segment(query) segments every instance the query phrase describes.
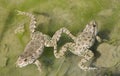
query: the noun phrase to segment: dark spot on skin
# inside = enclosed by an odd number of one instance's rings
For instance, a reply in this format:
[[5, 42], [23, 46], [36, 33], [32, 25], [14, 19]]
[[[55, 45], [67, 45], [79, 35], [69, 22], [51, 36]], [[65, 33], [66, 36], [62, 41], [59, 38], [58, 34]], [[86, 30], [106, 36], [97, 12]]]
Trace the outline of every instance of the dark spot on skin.
[[85, 49], [85, 47], [82, 48]]
[[92, 57], [88, 54], [86, 54], [87, 57]]
[[86, 41], [87, 41], [87, 39], [83, 39]]
[[96, 27], [95, 23], [94, 25], [93, 23], [93, 27]]
[[88, 41], [91, 42], [91, 39]]
[[90, 38], [89, 35], [88, 38]]
[[85, 37], [83, 34], [82, 37]]
[[32, 54], [31, 58], [34, 59], [34, 56]]

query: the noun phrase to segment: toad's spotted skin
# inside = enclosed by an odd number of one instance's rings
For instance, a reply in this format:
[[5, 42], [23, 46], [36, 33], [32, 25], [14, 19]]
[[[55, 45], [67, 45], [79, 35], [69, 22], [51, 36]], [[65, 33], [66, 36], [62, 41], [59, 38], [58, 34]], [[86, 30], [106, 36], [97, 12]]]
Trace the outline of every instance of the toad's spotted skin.
[[[28, 65], [29, 64], [33, 64], [33, 63], [37, 65], [39, 71], [41, 71], [41, 64], [38, 60], [38, 59], [42, 53], [44, 48], [44, 46], [49, 47], [56, 47], [56, 44], [60, 37], [62, 32], [62, 30], [58, 30], [53, 36], [52, 38], [47, 35], [44, 34], [38, 31], [35, 31], [36, 26], [35, 25], [36, 23], [34, 15], [33, 15], [29, 13], [18, 11], [18, 14], [23, 15], [30, 17], [31, 21], [30, 19], [30, 25], [29, 27], [31, 35], [31, 40], [29, 42], [26, 46], [23, 53], [19, 56], [16, 62], [16, 66], [20, 67], [20, 68]], [[23, 29], [19, 30], [21, 29], [17, 30], [16, 29], [15, 33], [18, 32], [19, 32]]]
[[62, 32], [67, 34], [69, 36], [75, 41], [73, 42], [67, 43], [61, 47], [62, 48], [58, 51], [60, 52], [57, 52], [57, 47], [58, 46], [54, 47], [54, 54], [56, 58], [58, 58], [62, 57], [67, 50], [71, 51], [72, 53], [81, 57], [83, 58], [79, 61], [78, 66], [83, 70], [88, 70], [95, 69], [97, 68], [85, 66], [85, 63], [91, 59], [94, 55], [92, 51], [88, 49], [94, 44], [96, 38], [96, 36], [98, 40], [99, 37], [95, 35], [97, 35], [97, 25], [95, 21], [91, 21], [90, 23], [86, 25], [85, 30], [84, 28], [83, 32], [78, 34], [77, 37], [74, 36], [69, 32], [70, 31], [65, 28], [61, 28], [60, 30], [64, 30]]

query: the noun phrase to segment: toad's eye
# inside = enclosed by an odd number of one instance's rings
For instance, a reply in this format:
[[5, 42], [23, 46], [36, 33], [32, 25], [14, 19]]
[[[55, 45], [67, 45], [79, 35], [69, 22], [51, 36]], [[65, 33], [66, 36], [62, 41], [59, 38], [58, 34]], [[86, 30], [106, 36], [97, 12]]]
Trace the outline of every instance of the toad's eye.
[[94, 25], [93, 23], [93, 27], [96, 27], [95, 23]]
[[24, 61], [27, 61], [27, 59], [24, 59]]

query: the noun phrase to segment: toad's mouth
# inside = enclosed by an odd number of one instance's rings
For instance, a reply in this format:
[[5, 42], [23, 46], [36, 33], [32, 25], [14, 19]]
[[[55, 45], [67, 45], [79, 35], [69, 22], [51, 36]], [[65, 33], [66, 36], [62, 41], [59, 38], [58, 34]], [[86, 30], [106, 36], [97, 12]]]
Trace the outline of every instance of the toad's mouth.
[[24, 63], [22, 64], [16, 64], [16, 68], [17, 67], [21, 68], [27, 66], [29, 64], [25, 63], [27, 64]]
[[15, 66], [21, 68], [26, 66], [30, 63], [24, 62], [22, 62], [18, 61], [15, 63], [17, 65]]

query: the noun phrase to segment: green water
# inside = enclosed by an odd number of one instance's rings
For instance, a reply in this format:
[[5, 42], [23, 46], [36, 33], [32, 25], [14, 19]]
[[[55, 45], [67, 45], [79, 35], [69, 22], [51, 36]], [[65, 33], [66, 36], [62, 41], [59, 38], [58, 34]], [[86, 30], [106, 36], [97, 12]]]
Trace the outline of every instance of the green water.
[[[0, 76], [119, 76], [120, 74], [120, 59], [117, 57], [120, 57], [120, 51], [118, 48], [120, 43], [119, 41], [120, 37], [119, 32], [120, 34], [120, 0], [18, 0], [20, 1], [12, 0], [0, 0]], [[82, 30], [88, 22], [92, 20], [96, 20], [98, 24], [99, 33], [98, 33], [101, 38], [108, 41], [105, 42], [109, 44], [110, 44], [111, 47], [117, 48], [117, 51], [115, 48], [114, 50], [117, 55], [115, 53], [115, 56], [105, 59], [109, 66], [104, 68], [97, 71], [82, 71], [82, 70], [78, 68], [77, 64], [80, 58], [70, 53], [67, 57], [63, 57], [59, 59], [56, 59], [53, 54], [53, 48], [45, 48], [44, 51], [43, 55], [41, 56], [39, 60], [40, 60], [42, 64], [42, 68], [43, 72], [41, 73], [40, 74], [35, 65], [29, 65], [23, 68], [19, 68], [15, 66], [15, 63], [18, 57], [23, 51], [26, 45], [30, 39], [30, 35], [28, 27], [29, 23], [29, 18], [22, 16], [17, 15], [16, 9], [17, 10], [18, 10], [26, 12], [30, 12], [36, 16], [37, 22], [38, 27], [37, 30], [42, 31], [41, 32], [51, 36], [59, 29], [64, 26], [70, 30], [72, 34], [76, 35], [79, 31], [83, 31]], [[25, 26], [25, 32], [19, 34], [15, 34], [14, 31], [20, 24], [24, 24]], [[61, 38], [60, 42], [57, 44], [61, 45], [70, 40], [65, 36], [65, 37]], [[103, 50], [99, 57], [97, 55], [95, 51], [95, 56], [98, 57], [98, 63], [102, 55], [102, 53], [106, 53], [105, 56], [106, 54], [111, 51], [105, 52], [103, 52], [107, 50]], [[92, 48], [96, 51], [97, 51], [97, 47], [98, 47], [103, 44], [97, 43], [96, 42], [96, 46]], [[114, 64], [111, 63], [110, 58], [116, 59]], [[43, 13], [46, 15], [45, 18], [41, 19], [41, 13]], [[97, 67], [101, 67], [104, 66], [101, 61], [101, 64]], [[97, 63], [97, 59], [96, 62], [94, 63]]]

